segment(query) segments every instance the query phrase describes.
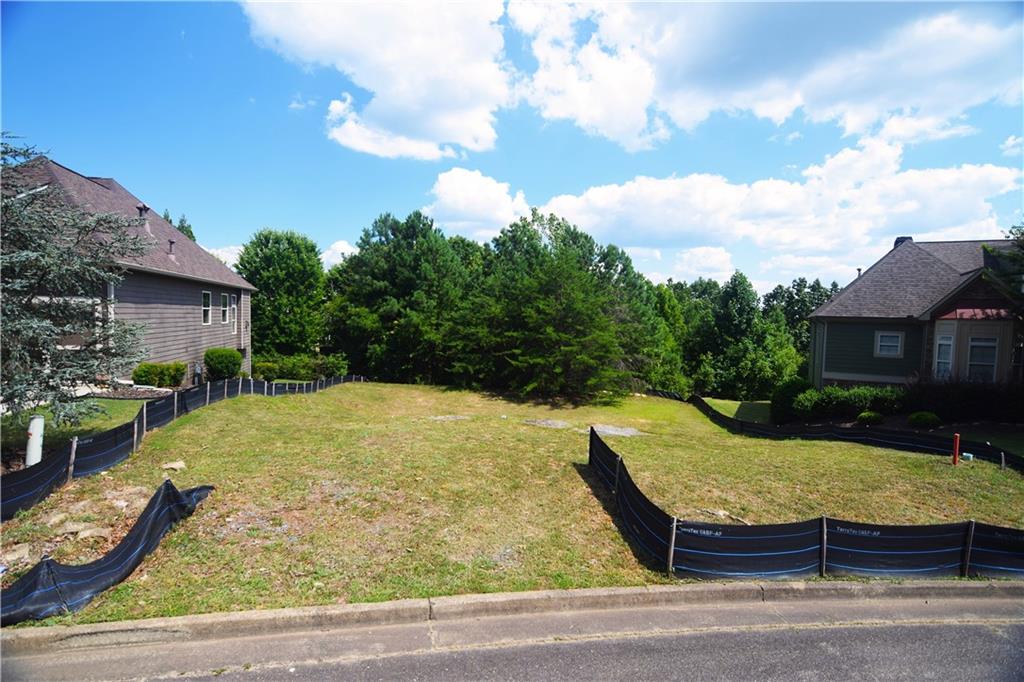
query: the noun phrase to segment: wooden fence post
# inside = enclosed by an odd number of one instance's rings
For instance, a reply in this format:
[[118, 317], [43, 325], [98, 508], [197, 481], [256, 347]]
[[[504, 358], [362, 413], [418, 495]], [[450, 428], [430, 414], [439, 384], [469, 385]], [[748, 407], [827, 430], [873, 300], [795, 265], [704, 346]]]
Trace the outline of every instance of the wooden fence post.
[[621, 464], [622, 461], [621, 456], [617, 455], [615, 475], [615, 479], [612, 492], [615, 497], [617, 494], [619, 483]]
[[667, 560], [667, 572], [669, 576], [674, 575], [674, 557], [677, 529], [677, 517], [673, 516], [672, 520], [671, 531]]
[[142, 431], [144, 435], [147, 430], [147, 426], [148, 402], [144, 402], [142, 409]]
[[173, 419], [176, 420], [178, 415], [178, 391], [174, 391], [173, 396]]
[[77, 448], [78, 440], [78, 436], [73, 436], [70, 445], [70, 454], [68, 470], [67, 483], [72, 481]]
[[206, 406], [210, 405], [209, 404], [210, 398], [210, 382], [206, 382]]
[[224, 381], [224, 390], [223, 397], [225, 400], [228, 396], [228, 384], [226, 378]]
[[137, 446], [138, 434], [138, 418], [137, 416], [133, 422], [133, 435], [132, 448], [131, 452], [134, 454], [136, 450]]

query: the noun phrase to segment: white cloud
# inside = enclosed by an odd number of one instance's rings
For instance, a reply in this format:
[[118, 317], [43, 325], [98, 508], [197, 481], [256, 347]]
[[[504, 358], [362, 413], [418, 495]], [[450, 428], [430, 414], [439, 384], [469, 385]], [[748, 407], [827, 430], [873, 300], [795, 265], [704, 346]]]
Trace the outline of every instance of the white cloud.
[[396, 158], [403, 157], [421, 160], [435, 160], [457, 156], [455, 151], [449, 146], [442, 146], [427, 140], [414, 139], [392, 133], [383, 129], [364, 124], [353, 110], [351, 95], [344, 93], [341, 100], [332, 100], [329, 105], [327, 118], [328, 124], [328, 137], [342, 145], [353, 150], [386, 158]]
[[662, 254], [661, 250], [654, 248], [635, 246], [628, 246], [623, 248], [632, 259], [638, 259], [660, 261], [662, 260]]
[[508, 10], [512, 25], [527, 36], [537, 67], [520, 88], [523, 95], [545, 118], [570, 120], [586, 132], [606, 137], [631, 150], [647, 148], [671, 135], [666, 121], [689, 132], [715, 112], [749, 112], [780, 125], [801, 109], [812, 122], [837, 122], [846, 134], [867, 135], [883, 126], [886, 140], [919, 141], [971, 134], [974, 128], [954, 121], [970, 108], [989, 101], [1017, 104], [1021, 93], [1021, 25], [1019, 19], [1002, 25], [954, 11], [928, 16], [876, 35], [858, 47], [829, 48], [824, 40], [810, 56], [802, 52], [805, 40], [776, 44], [770, 57], [733, 64], [742, 50], [743, 28], [761, 8], [739, 11], [736, 7], [683, 4], [540, 4], [511, 2]]
[[972, 135], [978, 132], [976, 128], [965, 124], [955, 124], [939, 116], [929, 116], [919, 117], [911, 115], [893, 115], [886, 120], [879, 132], [879, 137], [887, 140], [910, 143], [945, 139]]
[[329, 268], [343, 261], [345, 257], [358, 252], [358, 249], [345, 240], [337, 240], [329, 246], [320, 254], [320, 258], [325, 268]]
[[[759, 270], [763, 273], [769, 273], [776, 278], [775, 284], [785, 284], [794, 279], [803, 277], [810, 281], [818, 278], [827, 286], [833, 281], [845, 284], [855, 278], [857, 267], [865, 268], [877, 258], [878, 249], [867, 249], [865, 253], [844, 254], [840, 256], [824, 256], [781, 254], [759, 263]], [[865, 266], [865, 258], [868, 262]]]
[[502, 183], [477, 171], [457, 167], [438, 175], [431, 192], [435, 200], [423, 209], [425, 213], [433, 218], [438, 224], [451, 231], [479, 241], [485, 241], [497, 235], [500, 230], [520, 217], [529, 215], [530, 211], [522, 190], [512, 195], [509, 183]]
[[314, 98], [305, 98], [300, 94], [296, 94], [291, 100], [288, 105], [289, 110], [302, 110], [313, 107], [317, 104], [317, 100]]
[[978, 229], [981, 225], [995, 224], [995, 209], [988, 200], [1020, 189], [1021, 170], [988, 164], [929, 169], [902, 170], [902, 145], [867, 137], [855, 147], [847, 148], [804, 170], [800, 182], [768, 178], [750, 183], [734, 183], [721, 176], [704, 174], [659, 178], [640, 176], [622, 183], [592, 187], [579, 194], [555, 196], [541, 210], [563, 216], [604, 240], [628, 243], [643, 239], [656, 244], [693, 240], [713, 233], [721, 244], [747, 239], [760, 248], [797, 253], [856, 249], [873, 245], [881, 236]]
[[729, 279], [736, 270], [731, 255], [724, 247], [700, 246], [682, 250], [676, 253], [673, 271], [675, 280], [682, 280], [691, 281], [699, 277], [708, 278], [723, 282]]
[[498, 22], [505, 11], [500, 0], [471, 3], [280, 3], [244, 2], [243, 7], [249, 19], [253, 38], [301, 64], [336, 68], [373, 97], [356, 113], [350, 100], [338, 126], [330, 128], [331, 139], [364, 153], [417, 158], [443, 158], [445, 145], [476, 151], [492, 149], [495, 143], [494, 112], [511, 101], [510, 74], [503, 61], [504, 39]]
[[224, 247], [214, 248], [207, 247], [199, 245], [205, 250], [213, 255], [223, 262], [229, 267], [234, 268], [237, 263], [239, 255], [243, 247], [240, 245], [233, 245]]
[[1014, 156], [1021, 155], [1024, 144], [1024, 137], [1015, 135], [1011, 135], [999, 146], [1004, 156]]

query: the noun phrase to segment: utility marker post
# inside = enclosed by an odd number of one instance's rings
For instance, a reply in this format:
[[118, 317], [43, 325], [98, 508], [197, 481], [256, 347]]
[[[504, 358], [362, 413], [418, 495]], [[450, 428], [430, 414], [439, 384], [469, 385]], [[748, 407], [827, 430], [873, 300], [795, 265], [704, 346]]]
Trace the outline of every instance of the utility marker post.
[[953, 466], [957, 466], [959, 461], [960, 449], [960, 433], [954, 433], [953, 440]]
[[36, 465], [41, 461], [43, 441], [45, 425], [45, 418], [41, 415], [33, 415], [30, 419], [27, 435], [26, 457], [25, 464], [26, 468]]

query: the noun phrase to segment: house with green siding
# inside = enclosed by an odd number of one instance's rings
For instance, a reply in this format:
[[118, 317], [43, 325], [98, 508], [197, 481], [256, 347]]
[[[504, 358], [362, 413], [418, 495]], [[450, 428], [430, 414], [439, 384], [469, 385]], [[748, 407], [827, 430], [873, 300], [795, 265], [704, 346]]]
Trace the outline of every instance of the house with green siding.
[[1021, 326], [1013, 314], [1010, 302], [982, 276], [985, 269], [993, 264], [1000, 251], [1010, 248], [1010, 240], [927, 242], [916, 242], [910, 237], [899, 237], [885, 256], [809, 316], [811, 327], [809, 378], [818, 388], [825, 384], [898, 384], [918, 380], [1000, 382], [1022, 381]]

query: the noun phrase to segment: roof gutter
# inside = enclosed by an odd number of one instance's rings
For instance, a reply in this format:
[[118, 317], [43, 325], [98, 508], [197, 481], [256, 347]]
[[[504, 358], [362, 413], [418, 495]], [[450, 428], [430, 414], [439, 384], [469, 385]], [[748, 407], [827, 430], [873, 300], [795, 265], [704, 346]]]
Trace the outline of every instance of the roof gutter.
[[143, 272], [205, 283], [214, 284], [253, 291], [259, 290], [247, 282], [243, 284], [229, 283], [219, 280], [198, 277], [190, 275], [145, 266], [141, 266], [127, 261], [120, 261], [119, 264], [130, 270]]

